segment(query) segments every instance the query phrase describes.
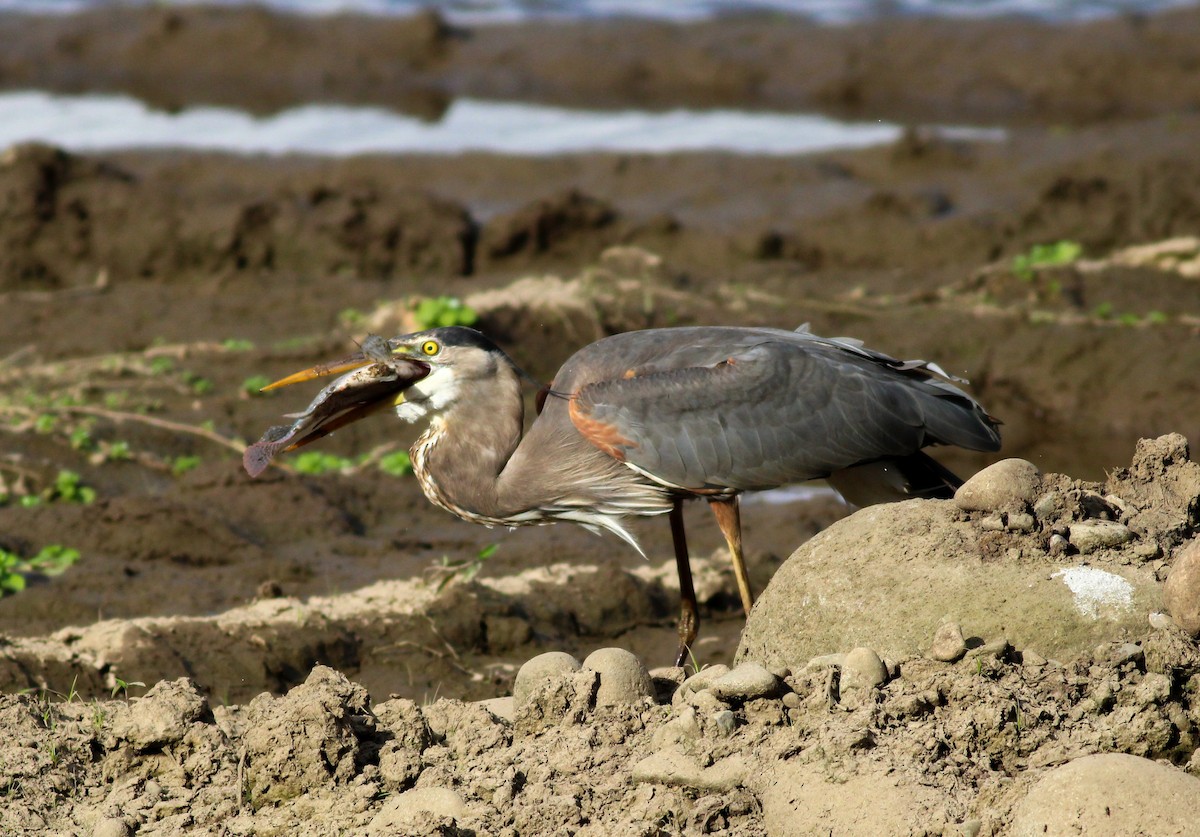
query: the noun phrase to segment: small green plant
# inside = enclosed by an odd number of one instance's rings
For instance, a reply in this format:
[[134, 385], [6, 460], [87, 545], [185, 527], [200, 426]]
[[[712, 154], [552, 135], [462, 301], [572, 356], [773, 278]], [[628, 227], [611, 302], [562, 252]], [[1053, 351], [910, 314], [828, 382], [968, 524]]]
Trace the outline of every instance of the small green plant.
[[383, 456], [379, 461], [378, 465], [379, 469], [390, 476], [397, 477], [408, 475], [413, 473], [413, 469], [410, 457], [407, 451], [400, 450]]
[[1012, 267], [1013, 273], [1024, 281], [1032, 281], [1035, 269], [1045, 267], [1060, 266], [1072, 263], [1082, 255], [1082, 245], [1074, 241], [1062, 240], [1055, 243], [1034, 245], [1030, 250], [1013, 258]]
[[456, 297], [446, 296], [421, 298], [414, 306], [414, 316], [421, 329], [452, 326], [473, 326], [478, 320], [478, 314]]
[[175, 476], [180, 476], [198, 467], [201, 462], [201, 457], [193, 455], [181, 455], [172, 460], [171, 465], [171, 473]]
[[227, 351], [236, 352], [240, 352], [253, 350], [255, 346], [253, 342], [247, 339], [229, 338], [222, 342], [221, 347]]
[[102, 452], [106, 461], [127, 461], [132, 459], [132, 451], [128, 442], [122, 440], [118, 440], [104, 445]]
[[1156, 325], [1162, 325], [1168, 322], [1168, 316], [1163, 311], [1153, 310], [1146, 314], [1145, 320], [1147, 324]]
[[309, 451], [296, 456], [293, 464], [297, 471], [304, 474], [317, 475], [338, 471], [343, 471], [352, 468], [354, 463], [350, 459], [319, 451]]
[[363, 323], [366, 318], [362, 312], [353, 308], [347, 308], [338, 313], [338, 319], [341, 324], [347, 327], [354, 327]]
[[114, 685], [111, 691], [111, 696], [114, 700], [120, 691], [124, 699], [129, 700], [128, 690], [131, 687], [145, 687], [145, 683], [140, 681], [126, 681], [119, 677], [114, 675]]
[[1104, 320], [1111, 319], [1114, 315], [1115, 309], [1112, 303], [1106, 301], [1095, 306], [1091, 312], [1093, 317]]
[[458, 561], [452, 561], [447, 556], [443, 555], [439, 562], [430, 568], [431, 573], [440, 577], [435, 590], [440, 593], [452, 583], [458, 581], [467, 582], [474, 578], [483, 567], [486, 562], [498, 549], [498, 544], [493, 543], [486, 546], [478, 552], [476, 556]]
[[48, 491], [47, 500], [58, 500], [83, 504], [90, 504], [94, 502], [97, 496], [95, 489], [83, 484], [80, 475], [73, 471], [64, 469], [58, 473], [52, 486]]
[[195, 395], [204, 395], [212, 391], [213, 387], [212, 381], [197, 374], [192, 372], [188, 372], [183, 375], [185, 383]]
[[150, 362], [150, 369], [152, 374], [159, 376], [166, 375], [172, 372], [175, 366], [174, 361], [169, 357], [161, 355], [153, 358]]
[[57, 425], [58, 421], [57, 417], [53, 415], [44, 413], [37, 416], [34, 422], [34, 431], [40, 434], [48, 434], [54, 431]]
[[259, 374], [248, 377], [241, 383], [241, 390], [248, 395], [256, 397], [262, 395], [270, 395], [273, 393], [262, 393], [259, 391], [271, 383], [271, 379], [264, 375]]
[[26, 575], [34, 573], [49, 576], [56, 576], [62, 574], [79, 560], [80, 554], [77, 550], [57, 545], [51, 545], [45, 547], [32, 557], [25, 559], [14, 553], [0, 549], [0, 596], [15, 594], [25, 590], [27, 582]]
[[69, 442], [72, 449], [83, 451], [90, 451], [95, 447], [95, 443], [91, 436], [89, 428], [81, 426], [74, 429], [69, 436]]

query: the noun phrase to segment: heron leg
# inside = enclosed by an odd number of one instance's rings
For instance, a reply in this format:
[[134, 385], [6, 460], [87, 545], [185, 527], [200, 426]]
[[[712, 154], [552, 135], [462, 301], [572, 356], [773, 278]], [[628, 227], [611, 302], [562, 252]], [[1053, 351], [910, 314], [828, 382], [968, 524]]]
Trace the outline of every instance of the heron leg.
[[710, 498], [709, 503], [719, 527], [724, 535], [729, 548], [741, 599], [745, 613], [748, 617], [754, 601], [743, 555], [740, 521], [740, 510], [739, 497], [735, 495], [731, 497]]
[[686, 661], [699, 630], [699, 617], [690, 564], [682, 513], [682, 500], [676, 500], [669, 515], [680, 587], [680, 616], [678, 624], [679, 644], [675, 664], [682, 667]]

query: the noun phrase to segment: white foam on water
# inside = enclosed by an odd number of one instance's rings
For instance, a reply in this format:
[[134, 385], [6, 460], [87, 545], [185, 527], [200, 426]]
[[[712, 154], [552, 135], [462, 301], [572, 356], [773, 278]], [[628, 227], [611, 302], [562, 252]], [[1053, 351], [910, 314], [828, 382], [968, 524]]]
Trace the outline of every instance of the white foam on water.
[[1061, 578], [1073, 595], [1075, 607], [1082, 616], [1095, 619], [1100, 618], [1102, 609], [1129, 610], [1133, 602], [1133, 586], [1125, 579], [1119, 575], [1092, 567], [1078, 566], [1060, 570], [1052, 574], [1051, 578]]
[[[664, 153], [686, 151], [716, 151], [768, 155], [787, 155], [889, 143], [901, 136], [901, 126], [882, 122], [845, 123], [818, 115], [747, 112], [734, 110], [588, 111], [515, 103], [457, 99], [438, 122], [429, 122], [380, 108], [306, 105], [261, 118], [230, 108], [198, 107], [169, 112], [154, 110], [132, 97], [108, 95], [58, 96], [39, 91], [0, 93], [0, 148], [23, 141], [41, 141], [78, 152], [138, 148], [172, 148], [270, 154], [300, 153], [341, 156], [368, 153], [412, 153], [449, 154], [474, 151], [521, 155], [542, 155], [596, 152]], [[955, 127], [933, 128], [929, 130], [962, 139], [999, 140], [1006, 135], [1001, 131]]]

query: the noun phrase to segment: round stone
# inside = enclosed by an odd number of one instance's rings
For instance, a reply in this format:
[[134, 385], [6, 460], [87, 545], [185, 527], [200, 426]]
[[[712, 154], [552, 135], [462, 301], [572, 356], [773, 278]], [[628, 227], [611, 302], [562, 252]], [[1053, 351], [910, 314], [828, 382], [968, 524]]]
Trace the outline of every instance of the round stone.
[[954, 495], [954, 503], [961, 509], [968, 511], [992, 511], [1022, 509], [1036, 500], [1041, 484], [1041, 473], [1035, 465], [1027, 460], [1011, 458], [996, 463], [978, 472], [961, 486]]
[[707, 688], [718, 698], [727, 701], [744, 701], [773, 696], [779, 693], [781, 684], [778, 678], [758, 662], [746, 662], [737, 666], [712, 682]]
[[1190, 634], [1194, 636], [1200, 635], [1200, 540], [1193, 540], [1176, 556], [1163, 588], [1164, 604], [1171, 615], [1180, 626]]
[[955, 622], [946, 622], [939, 626], [934, 635], [928, 654], [931, 659], [943, 662], [954, 662], [962, 658], [966, 651], [965, 641], [960, 625]]
[[1127, 527], [1119, 522], [1108, 520], [1086, 520], [1072, 524], [1068, 528], [1068, 540], [1083, 555], [1100, 549], [1117, 547], [1135, 538], [1133, 532]]
[[870, 648], [860, 647], [851, 650], [846, 655], [841, 674], [840, 691], [843, 703], [852, 706], [862, 702], [870, 692], [887, 682], [887, 668], [877, 653]]
[[592, 652], [583, 662], [583, 669], [594, 671], [600, 676], [596, 696], [596, 706], [628, 705], [654, 695], [654, 686], [649, 674], [637, 656], [623, 648], [603, 648]]
[[1010, 834], [1014, 837], [1049, 837], [1084, 834], [1094, 837], [1121, 837], [1134, 834], [1196, 834], [1195, 803], [1200, 797], [1200, 780], [1177, 768], [1127, 754], [1110, 753], [1082, 757], [1050, 770], [1038, 780], [1015, 808]]
[[557, 677], [579, 671], [582, 667], [576, 658], [564, 652], [546, 652], [531, 659], [521, 666], [514, 681], [514, 702], [518, 708], [525, 704], [534, 690], [544, 683]]

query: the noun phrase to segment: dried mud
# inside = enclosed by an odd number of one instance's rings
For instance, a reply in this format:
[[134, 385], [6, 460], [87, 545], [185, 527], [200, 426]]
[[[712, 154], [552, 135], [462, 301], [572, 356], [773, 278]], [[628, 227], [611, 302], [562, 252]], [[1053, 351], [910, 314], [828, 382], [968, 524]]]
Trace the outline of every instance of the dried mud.
[[[931, 658], [934, 631], [917, 631], [916, 649], [888, 651], [882, 627], [829, 640], [775, 666], [776, 688], [754, 697], [676, 685], [683, 673], [658, 671], [657, 697], [597, 706], [600, 671], [554, 680], [522, 706], [468, 703], [509, 694], [521, 663], [542, 652], [624, 647], [653, 667], [673, 649], [674, 578], [663, 521], [636, 524], [651, 562], [567, 525], [502, 534], [459, 522], [428, 506], [414, 482], [374, 466], [412, 434], [383, 418], [342, 430], [321, 449], [366, 462], [318, 476], [279, 467], [253, 482], [239, 468], [239, 447], [307, 399], [253, 395], [252, 376], [278, 376], [345, 351], [355, 337], [413, 328], [412, 297], [458, 295], [524, 367], [545, 380], [573, 348], [618, 329], [689, 323], [755, 323], [852, 335], [893, 354], [938, 360], [1004, 422], [1004, 455], [1033, 461], [1060, 504], [895, 516], [929, 532], [947, 517], [965, 543], [962, 562], [1048, 574], [1082, 562], [1144, 579], [1151, 602], [1195, 539], [1197, 506], [1185, 440], [1200, 441], [1194, 350], [1200, 315], [1200, 122], [1195, 115], [1194, 10], [1062, 28], [1023, 22], [898, 22], [827, 30], [753, 17], [691, 27], [615, 24], [458, 30], [428, 15], [414, 21], [294, 20], [260, 11], [119, 8], [75, 17], [0, 16], [0, 86], [131, 93], [170, 107], [212, 102], [267, 112], [310, 100], [364, 102], [435, 115], [456, 94], [599, 106], [809, 108], [859, 117], [1004, 125], [1009, 138], [997, 143], [950, 142], [916, 127], [891, 147], [787, 159], [718, 154], [494, 157], [233, 158], [216, 154], [74, 154], [35, 145], [6, 150], [0, 162], [0, 548], [25, 558], [54, 543], [81, 551], [77, 565], [0, 600], [0, 831], [19, 834], [650, 833], [1042, 834], [1038, 798], [1055, 798], [1055, 768], [1092, 772], [1075, 786], [1107, 789], [1096, 753], [1169, 763], [1172, 781], [1195, 780], [1199, 657], [1195, 640], [1150, 605], [1125, 622], [1102, 623], [1070, 654], [1010, 629], [954, 618], [973, 645], [957, 663]], [[696, 664], [733, 664], [743, 626], [718, 532], [701, 507], [686, 512], [705, 618]], [[743, 516], [755, 585], [760, 591], [796, 547], [849, 512], [832, 496], [797, 502], [748, 501]], [[1070, 546], [1071, 526], [1106, 517], [1135, 533], [1130, 543], [1085, 557]], [[1152, 833], [1196, 833], [1174, 821], [1170, 793], [1125, 797], [1108, 791]], [[1081, 260], [1015, 271], [1012, 257], [1063, 238], [1082, 244]], [[843, 655], [857, 645], [881, 649], [885, 678], [857, 686]], [[747, 632], [763, 661], [807, 627], [784, 621]], [[955, 616], [916, 579], [889, 591], [907, 606]], [[213, 43], [279, 68], [272, 74], [214, 57]], [[945, 450], [943, 461], [967, 475], [991, 459]], [[67, 469], [96, 495], [91, 503], [58, 479]], [[846, 537], [857, 517], [821, 537]]]

